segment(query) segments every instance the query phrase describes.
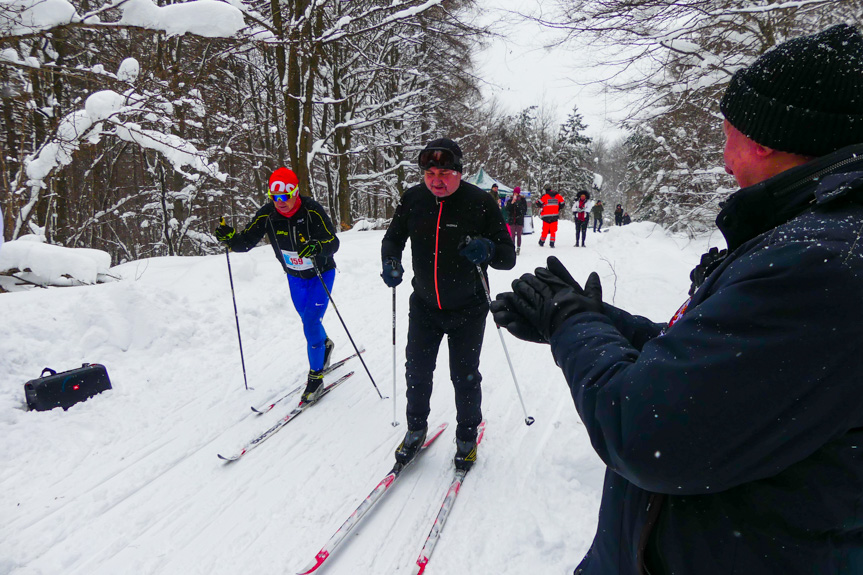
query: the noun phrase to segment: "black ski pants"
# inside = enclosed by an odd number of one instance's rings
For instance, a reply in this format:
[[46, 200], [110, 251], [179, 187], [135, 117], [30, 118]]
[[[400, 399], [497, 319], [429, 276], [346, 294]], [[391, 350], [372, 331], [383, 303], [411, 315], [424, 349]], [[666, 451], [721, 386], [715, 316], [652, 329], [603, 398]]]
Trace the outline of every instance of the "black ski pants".
[[450, 374], [454, 387], [457, 416], [456, 438], [466, 441], [476, 440], [477, 428], [482, 419], [481, 404], [481, 376], [478, 370], [486, 319], [489, 309], [487, 303], [457, 310], [442, 310], [430, 306], [414, 293], [410, 299], [408, 338], [406, 350], [407, 416], [408, 430], [421, 429], [427, 425], [436, 359], [443, 336], [448, 335]]
[[579, 220], [576, 216], [575, 220], [576, 226], [576, 230], [575, 245], [578, 246], [580, 241], [581, 245], [584, 246], [586, 237], [586, 234], [589, 222], [589, 218], [587, 218], [583, 221]]

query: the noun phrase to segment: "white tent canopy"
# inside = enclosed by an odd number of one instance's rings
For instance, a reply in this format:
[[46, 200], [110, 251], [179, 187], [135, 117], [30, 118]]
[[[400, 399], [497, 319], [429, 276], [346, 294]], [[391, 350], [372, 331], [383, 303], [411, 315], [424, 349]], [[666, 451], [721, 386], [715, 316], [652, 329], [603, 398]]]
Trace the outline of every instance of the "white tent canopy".
[[493, 184], [497, 184], [499, 193], [503, 193], [503, 195], [508, 195], [512, 193], [513, 189], [500, 182], [491, 176], [481, 167], [478, 173], [472, 176], [465, 178], [466, 181], [486, 191], [490, 191]]

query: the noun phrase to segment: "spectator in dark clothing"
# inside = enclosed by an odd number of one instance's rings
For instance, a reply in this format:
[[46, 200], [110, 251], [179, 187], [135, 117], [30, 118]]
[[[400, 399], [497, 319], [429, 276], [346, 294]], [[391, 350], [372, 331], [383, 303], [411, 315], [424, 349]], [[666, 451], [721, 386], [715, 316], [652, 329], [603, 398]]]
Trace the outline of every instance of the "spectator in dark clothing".
[[622, 220], [622, 224], [625, 225], [627, 225], [631, 223], [631, 218], [628, 213], [624, 213]]
[[863, 522], [859, 511], [863, 489], [863, 364], [858, 357], [863, 346], [863, 241], [863, 35], [853, 26], [843, 25], [785, 42], [734, 74], [719, 106], [725, 118], [725, 168], [742, 188], [729, 196], [715, 222], [727, 242], [727, 253], [709, 251], [692, 273], [693, 294], [667, 324], [657, 324], [604, 303], [598, 274], [591, 274], [583, 289], [556, 259], [514, 283], [514, 293], [499, 295], [493, 306], [495, 320], [520, 338], [549, 343], [556, 362], [562, 369], [592, 445], [607, 466], [596, 537], [575, 573], [583, 575], [758, 574], [806, 575], [863, 573]]
[[512, 240], [516, 246], [516, 255], [520, 255], [520, 249], [524, 222], [527, 212], [527, 204], [525, 199], [521, 194], [520, 186], [516, 186], [513, 191], [512, 195], [507, 202], [508, 216], [508, 224]]
[[586, 233], [589, 223], [589, 214], [588, 201], [591, 195], [585, 190], [581, 190], [573, 206], [573, 218], [576, 226], [575, 241], [575, 247], [579, 247], [579, 240], [583, 248], [585, 244]]
[[597, 201], [591, 209], [590, 212], [594, 219], [593, 230], [594, 233], [601, 232], [601, 228], [603, 223], [603, 215], [604, 207], [601, 200], [597, 200]]
[[424, 175], [424, 182], [408, 189], [404, 194], [382, 242], [383, 278], [387, 286], [394, 287], [400, 283], [402, 274], [401, 255], [410, 238], [414, 276], [409, 315], [408, 340], [406, 349], [407, 413], [407, 432], [395, 455], [398, 464], [407, 464], [416, 454], [426, 437], [432, 387], [432, 379], [439, 347], [444, 335], [448, 336], [450, 373], [455, 390], [457, 417], [455, 466], [460, 469], [469, 469], [476, 459], [477, 428], [481, 421], [481, 376], [478, 368], [488, 306], [487, 296], [480, 274], [486, 277], [487, 265], [499, 269], [511, 269], [515, 263], [515, 251], [498, 206], [491, 196], [477, 187], [462, 180], [462, 151], [453, 140], [442, 138], [431, 142], [419, 153], [418, 164]]
[[615, 225], [619, 226], [623, 225], [623, 219], [624, 211], [621, 204], [617, 204], [617, 205], [614, 211]]
[[499, 189], [498, 185], [495, 182], [492, 186], [491, 185], [490, 194], [498, 205], [500, 208], [500, 202]]

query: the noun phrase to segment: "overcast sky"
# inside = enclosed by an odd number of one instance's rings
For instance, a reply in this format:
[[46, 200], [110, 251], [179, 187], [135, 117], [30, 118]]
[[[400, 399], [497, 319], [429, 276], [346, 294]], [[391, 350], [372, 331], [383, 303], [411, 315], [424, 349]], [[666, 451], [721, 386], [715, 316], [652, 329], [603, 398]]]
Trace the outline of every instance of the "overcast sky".
[[520, 21], [507, 11], [536, 10], [541, 4], [552, 5], [548, 0], [478, 0], [482, 10], [481, 23], [492, 23], [495, 31], [500, 35], [477, 59], [479, 75], [485, 82], [484, 94], [488, 97], [495, 96], [512, 114], [532, 105], [544, 105], [556, 107], [561, 124], [576, 104], [588, 127], [587, 134], [594, 138], [603, 135], [611, 142], [624, 133], [613, 125], [613, 121], [622, 117], [625, 104], [599, 92], [598, 86], [579, 85], [580, 81], [599, 78], [604, 71], [591, 67], [586, 53], [571, 47], [544, 48], [554, 40], [554, 32], [532, 22]]

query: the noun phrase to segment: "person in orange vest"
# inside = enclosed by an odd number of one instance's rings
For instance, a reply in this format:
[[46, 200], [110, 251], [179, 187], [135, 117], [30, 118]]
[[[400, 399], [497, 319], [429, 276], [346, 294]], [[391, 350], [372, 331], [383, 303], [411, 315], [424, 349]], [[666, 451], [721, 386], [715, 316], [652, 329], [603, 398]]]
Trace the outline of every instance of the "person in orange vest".
[[536, 203], [536, 207], [540, 209], [540, 217], [543, 222], [541, 236], [539, 243], [540, 246], [544, 246], [546, 236], [550, 235], [550, 240], [549, 247], [554, 248], [556, 233], [558, 226], [559, 214], [565, 203], [563, 196], [553, 190], [549, 184], [545, 188], [545, 193]]

